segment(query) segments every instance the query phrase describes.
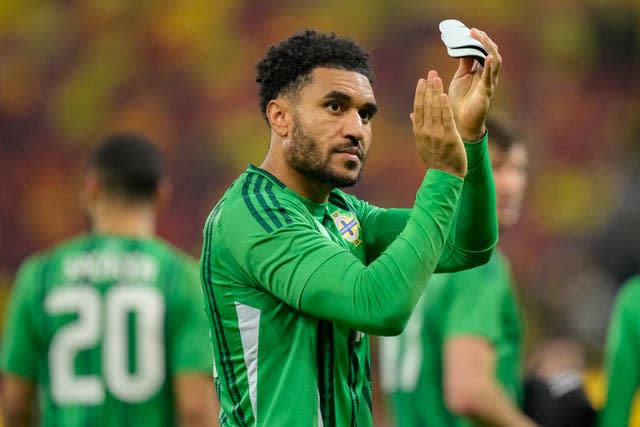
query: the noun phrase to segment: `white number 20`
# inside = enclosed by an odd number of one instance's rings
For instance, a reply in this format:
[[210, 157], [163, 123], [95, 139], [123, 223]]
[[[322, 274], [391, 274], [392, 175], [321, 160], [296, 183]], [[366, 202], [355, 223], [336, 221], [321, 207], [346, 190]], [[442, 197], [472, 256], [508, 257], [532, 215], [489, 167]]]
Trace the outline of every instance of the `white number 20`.
[[[74, 321], [62, 327], [53, 338], [49, 352], [49, 367], [53, 400], [59, 404], [98, 404], [104, 401], [106, 390], [121, 401], [133, 403], [146, 400], [158, 391], [165, 379], [165, 356], [163, 340], [163, 330], [165, 307], [164, 300], [158, 289], [138, 286], [118, 286], [108, 289], [104, 296], [96, 289], [88, 286], [73, 286], [54, 290], [45, 297], [45, 309], [49, 315], [76, 314]], [[79, 352], [96, 347], [102, 341], [103, 380], [99, 375], [75, 374], [74, 363]], [[129, 342], [136, 342], [136, 372], [129, 372]], [[134, 314], [136, 319], [133, 340], [128, 335], [129, 314]]]

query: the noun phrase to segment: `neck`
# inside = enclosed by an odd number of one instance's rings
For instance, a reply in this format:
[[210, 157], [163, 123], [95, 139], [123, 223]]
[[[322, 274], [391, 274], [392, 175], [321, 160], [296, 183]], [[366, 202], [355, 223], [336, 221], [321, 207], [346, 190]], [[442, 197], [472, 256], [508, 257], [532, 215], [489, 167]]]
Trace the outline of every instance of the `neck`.
[[260, 167], [276, 177], [289, 188], [305, 198], [318, 203], [323, 203], [328, 201], [329, 195], [332, 189], [330, 185], [312, 180], [292, 168], [281, 158], [274, 156], [270, 150]]
[[92, 214], [92, 228], [95, 233], [106, 235], [115, 235], [138, 238], [148, 238], [155, 236], [155, 212], [152, 205], [146, 204], [135, 204], [135, 205], [115, 203], [104, 203], [94, 207]]

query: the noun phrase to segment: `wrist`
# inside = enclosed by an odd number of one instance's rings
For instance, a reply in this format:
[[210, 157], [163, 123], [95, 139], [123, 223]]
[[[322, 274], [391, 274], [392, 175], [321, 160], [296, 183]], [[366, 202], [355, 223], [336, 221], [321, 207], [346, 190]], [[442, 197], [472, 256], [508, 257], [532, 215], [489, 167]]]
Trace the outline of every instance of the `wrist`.
[[473, 143], [481, 141], [485, 135], [487, 129], [484, 123], [479, 129], [467, 130], [461, 130], [460, 133], [462, 138], [464, 142], [469, 143]]

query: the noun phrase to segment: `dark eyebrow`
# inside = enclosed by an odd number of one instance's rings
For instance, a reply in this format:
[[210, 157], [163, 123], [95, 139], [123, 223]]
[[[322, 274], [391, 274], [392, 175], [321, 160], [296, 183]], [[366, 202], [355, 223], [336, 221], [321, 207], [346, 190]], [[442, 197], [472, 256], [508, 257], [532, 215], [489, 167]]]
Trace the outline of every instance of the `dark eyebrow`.
[[[349, 95], [343, 92], [333, 90], [326, 95], [325, 95], [324, 99], [333, 99], [341, 102], [347, 104], [353, 104], [353, 98]], [[368, 112], [372, 118], [378, 110], [377, 104], [370, 102], [366, 102], [360, 110], [364, 110]]]

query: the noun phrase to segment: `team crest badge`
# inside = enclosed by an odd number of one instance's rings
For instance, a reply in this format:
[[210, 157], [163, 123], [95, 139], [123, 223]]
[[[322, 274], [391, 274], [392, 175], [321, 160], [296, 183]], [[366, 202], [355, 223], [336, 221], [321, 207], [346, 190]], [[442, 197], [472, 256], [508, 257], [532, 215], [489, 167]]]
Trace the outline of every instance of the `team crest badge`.
[[344, 239], [358, 247], [361, 243], [360, 236], [360, 224], [356, 217], [347, 214], [343, 214], [339, 212], [335, 212], [331, 215], [334, 222], [343, 239]]

